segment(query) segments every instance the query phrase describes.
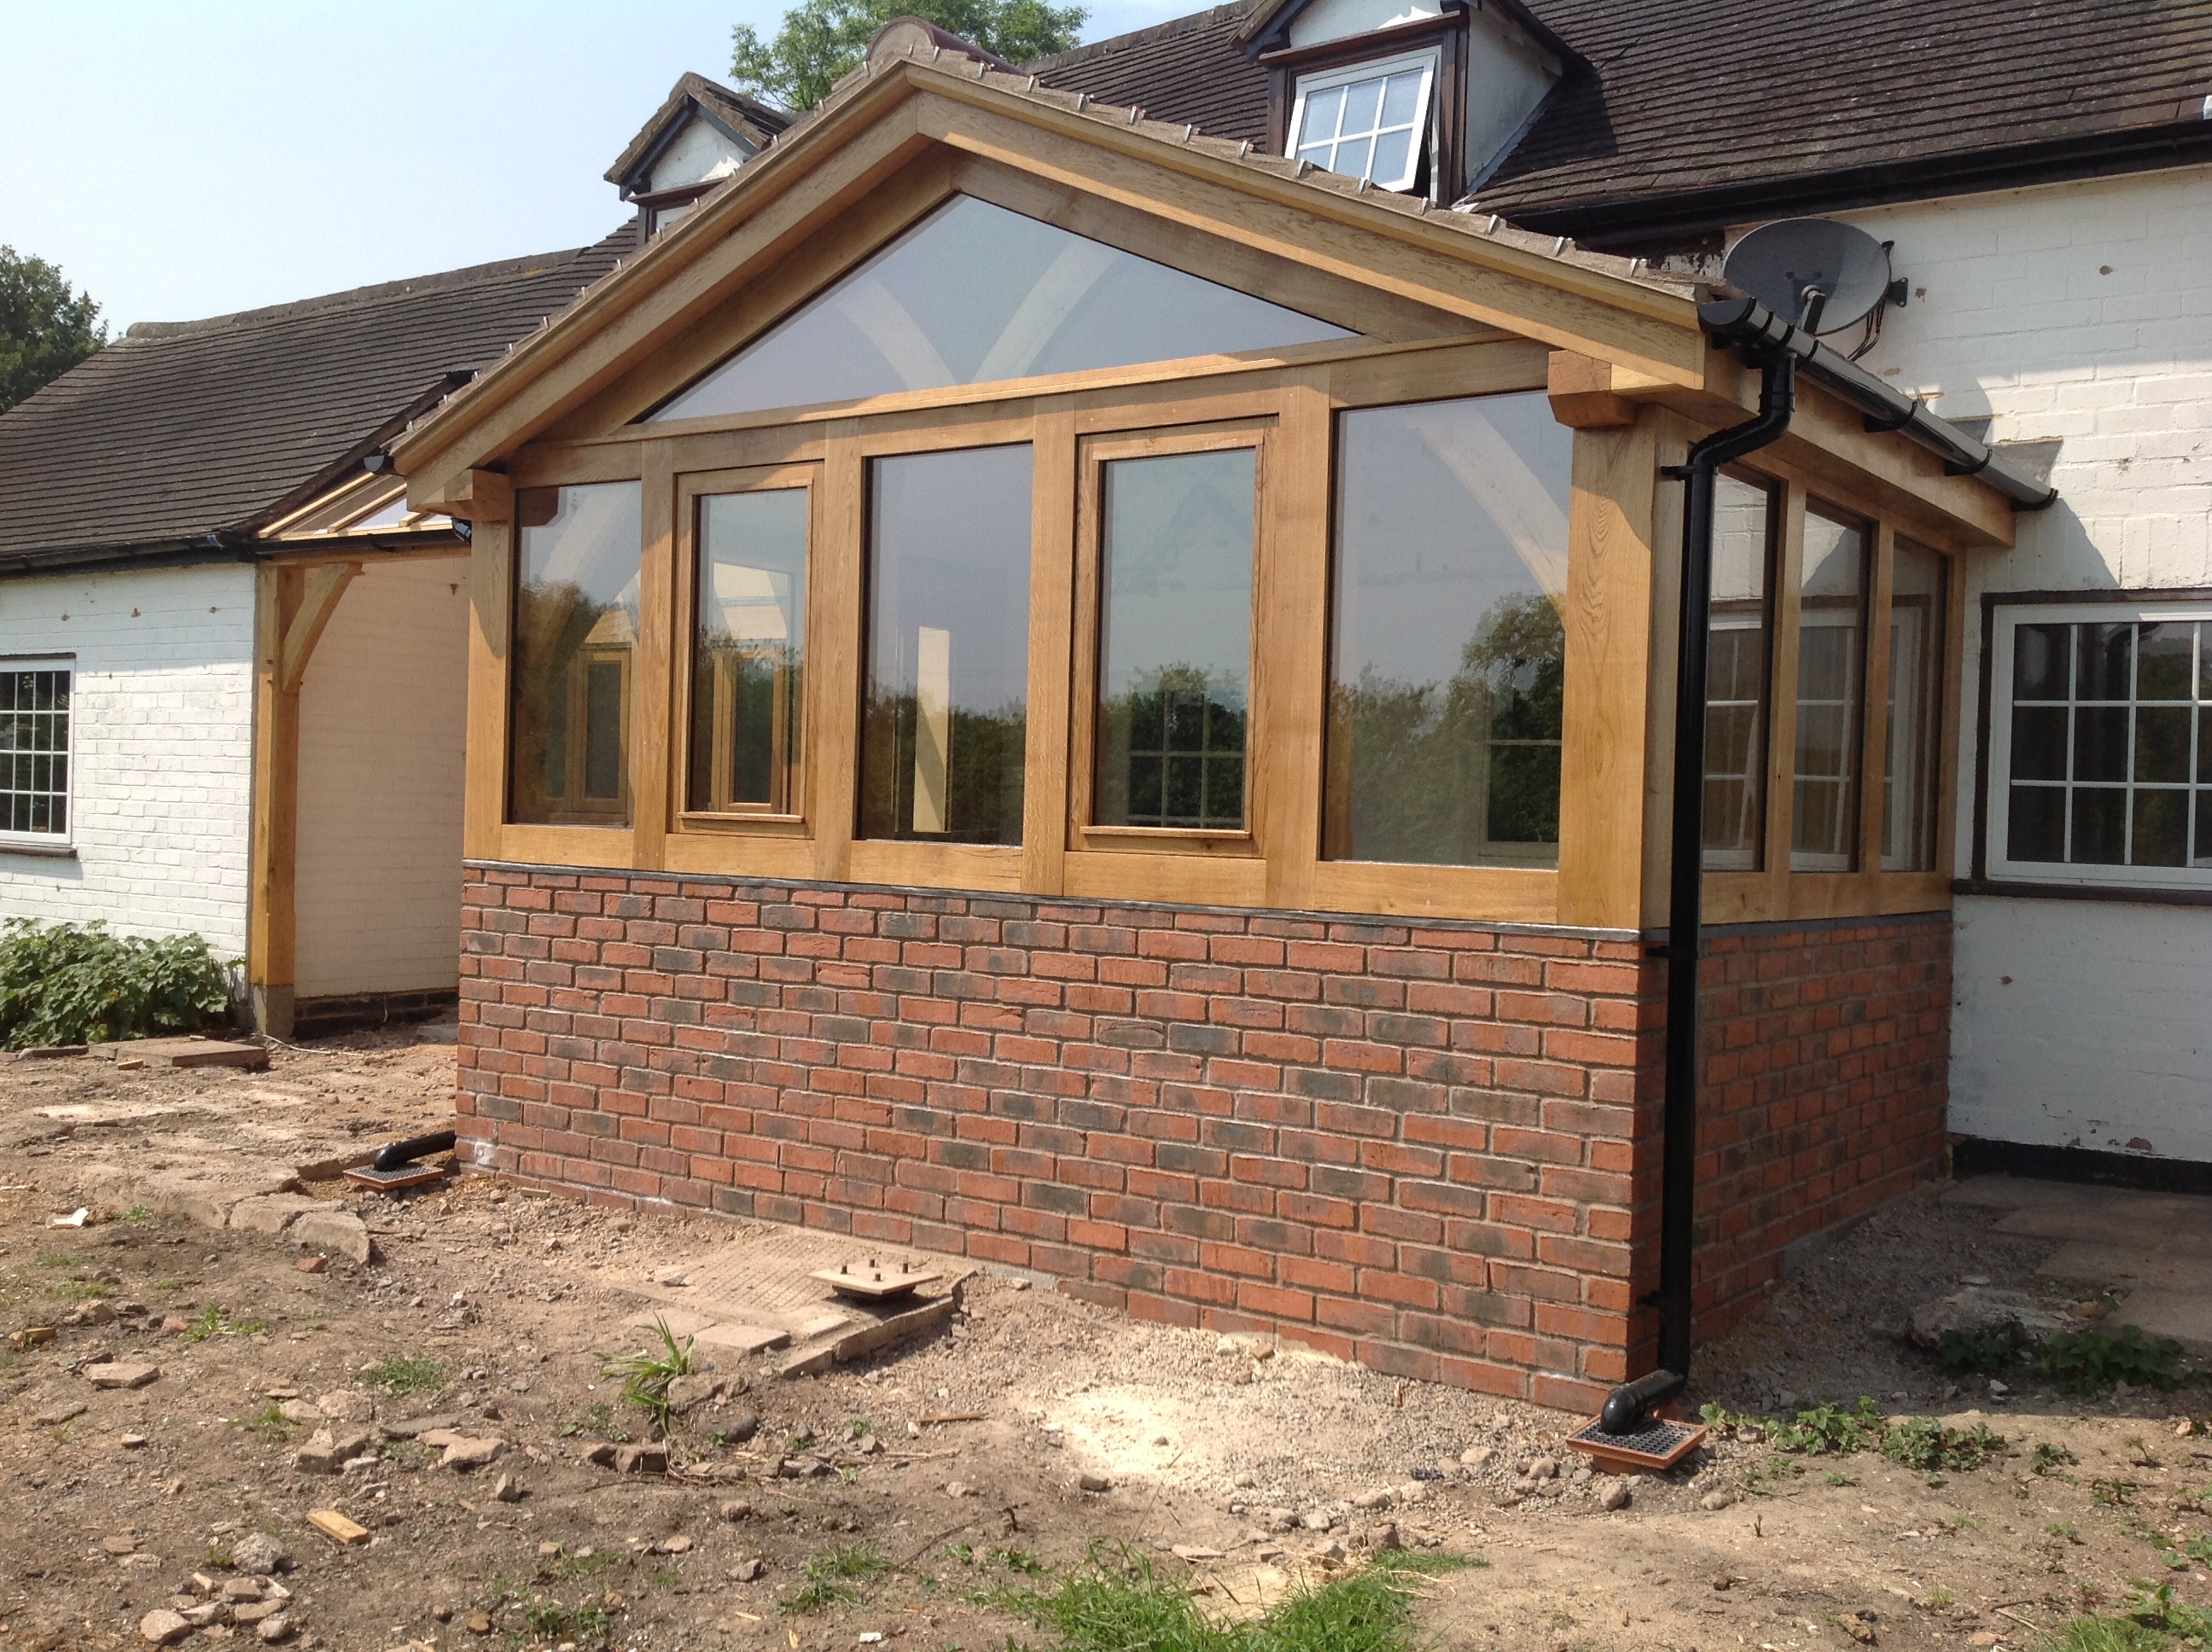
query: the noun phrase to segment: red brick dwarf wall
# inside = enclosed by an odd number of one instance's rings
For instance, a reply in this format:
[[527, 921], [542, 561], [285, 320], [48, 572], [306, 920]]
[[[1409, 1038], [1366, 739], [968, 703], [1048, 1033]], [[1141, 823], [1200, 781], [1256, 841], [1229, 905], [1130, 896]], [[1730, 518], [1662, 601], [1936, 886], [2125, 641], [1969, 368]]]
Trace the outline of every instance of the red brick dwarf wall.
[[1953, 927], [1949, 913], [1709, 932], [1702, 978], [1704, 1069], [1700, 1090], [1698, 1335], [1715, 1338], [1748, 1313], [1781, 1277], [1787, 1252], [1864, 1215], [1917, 1184], [1944, 1174]]
[[[619, 1203], [662, 1200], [951, 1253], [1054, 1274], [1073, 1293], [1170, 1323], [1274, 1333], [1387, 1370], [1582, 1409], [1625, 1376], [1654, 1327], [1631, 1297], [1656, 1285], [1662, 968], [1626, 936], [865, 888], [471, 865], [464, 895], [460, 1130], [481, 1166]], [[1778, 1272], [1782, 1248], [1899, 1190], [1940, 1162], [1949, 926], [1892, 922], [1839, 936], [1761, 932], [1723, 938], [1706, 969], [1717, 1014], [1700, 1230], [1721, 1248], [1700, 1282], [1701, 1318], [1715, 1329], [1746, 1312]]]

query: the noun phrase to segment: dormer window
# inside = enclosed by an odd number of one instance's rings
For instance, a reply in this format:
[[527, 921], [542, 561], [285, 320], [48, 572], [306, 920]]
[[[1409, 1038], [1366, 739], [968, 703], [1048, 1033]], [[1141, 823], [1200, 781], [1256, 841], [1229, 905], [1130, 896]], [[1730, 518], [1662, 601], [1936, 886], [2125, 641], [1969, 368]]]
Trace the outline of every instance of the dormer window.
[[1383, 190], [1401, 191], [1413, 188], [1425, 156], [1432, 148], [1431, 113], [1439, 66], [1438, 52], [1433, 50], [1298, 76], [1289, 135], [1289, 153], [1324, 170], [1367, 180]]

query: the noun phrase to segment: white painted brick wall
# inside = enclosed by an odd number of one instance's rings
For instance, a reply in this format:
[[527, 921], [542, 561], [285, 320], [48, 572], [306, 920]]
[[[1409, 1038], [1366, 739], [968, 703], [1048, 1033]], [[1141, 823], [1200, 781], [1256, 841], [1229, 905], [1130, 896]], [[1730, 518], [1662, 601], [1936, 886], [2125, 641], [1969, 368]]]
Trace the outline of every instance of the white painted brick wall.
[[465, 558], [443, 558], [372, 566], [349, 586], [308, 664], [301, 689], [295, 992], [299, 997], [453, 987], [458, 978], [468, 608]]
[[[1979, 678], [1980, 604], [1983, 592], [2153, 590], [2212, 586], [2212, 168], [2195, 167], [1847, 214], [1894, 247], [1894, 267], [1915, 288], [1910, 305], [1888, 315], [1881, 343], [1863, 363], [1907, 392], [1939, 393], [1935, 410], [1949, 417], [1993, 416], [1993, 440], [2063, 440], [2053, 479], [2062, 497], [2050, 511], [2021, 517], [2014, 551], [1978, 556], [1970, 566], [1961, 799], [1970, 803]], [[1965, 896], [1960, 898], [1952, 1099], [1954, 1128], [2002, 1140], [2121, 1150], [2212, 1161], [2212, 909]], [[1972, 810], [1962, 807], [1957, 868], [1972, 868]]]
[[74, 861], [0, 853], [0, 916], [106, 921], [118, 932], [153, 936], [198, 932], [225, 957], [242, 957], [246, 942], [252, 785], [253, 580], [250, 568], [224, 566], [0, 582], [0, 656], [75, 655], [72, 799]]

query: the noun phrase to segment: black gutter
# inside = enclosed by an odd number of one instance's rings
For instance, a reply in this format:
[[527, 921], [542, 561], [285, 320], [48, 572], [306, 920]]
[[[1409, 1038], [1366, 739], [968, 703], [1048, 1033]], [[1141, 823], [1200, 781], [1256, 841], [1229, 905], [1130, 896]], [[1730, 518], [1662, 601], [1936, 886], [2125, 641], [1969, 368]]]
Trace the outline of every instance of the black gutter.
[[1763, 178], [1720, 188], [1551, 206], [1538, 195], [1517, 199], [1520, 190], [1541, 191], [1541, 174], [1509, 183], [1516, 197], [1491, 202], [1476, 191], [1480, 210], [1499, 211], [1517, 227], [1545, 234], [1569, 235], [1590, 250], [1638, 249], [1656, 242], [1723, 232], [1734, 225], [1771, 218], [1818, 215], [1946, 197], [2157, 170], [2212, 160], [2212, 123], [2195, 118], [2110, 132], [2074, 135], [2000, 149], [1884, 162], [1824, 173]]
[[1861, 411], [1870, 431], [1894, 430], [1942, 458], [1952, 475], [1972, 475], [2006, 495], [2018, 509], [2041, 510], [2057, 500], [2057, 489], [2012, 468], [1999, 452], [1928, 411], [1924, 404], [1905, 396], [1801, 328], [1793, 326], [1753, 298], [1729, 298], [1699, 304], [1699, 319], [1715, 343], [1756, 355], [1779, 351], [1793, 358], [1805, 375]]
[[1712, 537], [1716, 481], [1719, 468], [1783, 437], [1794, 414], [1800, 355], [1759, 341], [1755, 344], [1763, 373], [1759, 416], [1707, 436], [1691, 447], [1686, 465], [1665, 468], [1664, 475], [1686, 483], [1676, 680], [1668, 932], [1667, 943], [1651, 950], [1668, 959], [1668, 979], [1658, 1369], [1611, 1392], [1601, 1410], [1601, 1424], [1608, 1434], [1632, 1434], [1650, 1412], [1687, 1387], [1692, 1343], [1692, 1296], [1698, 1107], [1698, 960], [1701, 949], [1704, 804]]
[[350, 554], [401, 553], [451, 544], [465, 547], [466, 540], [455, 531], [441, 528], [400, 534], [333, 535], [323, 539], [299, 541], [241, 539], [225, 534], [211, 534], [198, 539], [151, 541], [143, 544], [93, 547], [42, 556], [0, 556], [0, 580], [64, 577], [79, 574], [125, 572], [273, 561], [313, 555], [326, 556], [336, 548]]

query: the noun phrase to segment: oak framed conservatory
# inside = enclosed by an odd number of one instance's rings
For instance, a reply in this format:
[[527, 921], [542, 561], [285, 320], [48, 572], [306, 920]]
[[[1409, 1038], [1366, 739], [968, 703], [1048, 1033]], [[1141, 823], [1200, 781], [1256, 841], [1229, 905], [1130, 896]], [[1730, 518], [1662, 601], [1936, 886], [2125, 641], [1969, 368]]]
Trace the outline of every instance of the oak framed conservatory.
[[[1387, 1368], [1572, 1404], [1618, 1380], [1650, 1327], [1661, 966], [1645, 945], [1662, 912], [1679, 489], [1661, 475], [1702, 433], [1744, 417], [1756, 379], [1705, 336], [1686, 285], [1054, 92], [963, 58], [879, 52], [812, 117], [397, 446], [413, 501], [474, 523], [462, 1112], [477, 1163], [609, 1200], [668, 1200], [978, 1256], [1160, 1318], [1279, 1332]], [[2010, 543], [2010, 503], [1829, 395], [1809, 390], [1789, 436], [1723, 479], [1716, 560], [1707, 796], [1711, 1209], [1698, 1295], [1709, 1329], [1755, 1303], [1786, 1247], [1931, 1174], [1941, 1160], [1962, 557]]]

